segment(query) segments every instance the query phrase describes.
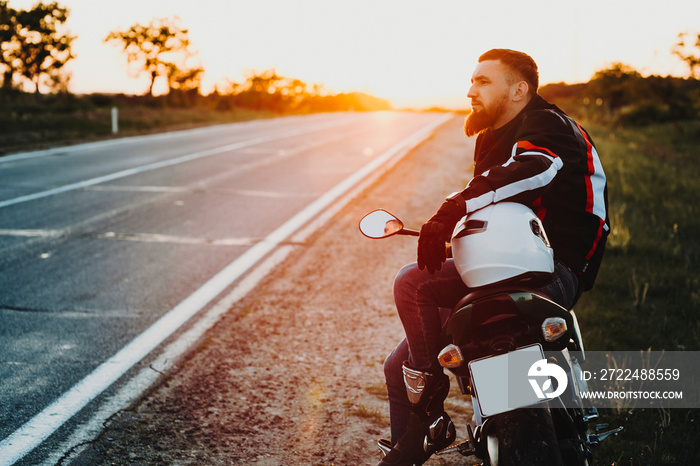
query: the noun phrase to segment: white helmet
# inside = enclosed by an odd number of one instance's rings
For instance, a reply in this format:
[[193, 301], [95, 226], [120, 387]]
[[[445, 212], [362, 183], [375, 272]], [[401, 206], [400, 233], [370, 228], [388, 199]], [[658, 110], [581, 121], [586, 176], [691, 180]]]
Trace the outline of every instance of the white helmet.
[[480, 287], [511, 279], [521, 279], [538, 277], [542, 275], [548, 276], [554, 272], [553, 253], [541, 222], [531, 209], [519, 203], [502, 202], [493, 204], [470, 214], [456, 225], [451, 243], [453, 256], [457, 270], [465, 284], [470, 287]]

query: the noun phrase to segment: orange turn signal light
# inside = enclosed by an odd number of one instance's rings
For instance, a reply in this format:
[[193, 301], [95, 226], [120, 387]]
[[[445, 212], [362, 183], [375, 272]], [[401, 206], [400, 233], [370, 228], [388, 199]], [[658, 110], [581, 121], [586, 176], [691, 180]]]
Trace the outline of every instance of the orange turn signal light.
[[544, 320], [542, 324], [542, 332], [544, 337], [546, 341], [551, 342], [556, 340], [566, 333], [567, 329], [567, 325], [565, 320], [560, 317], [552, 317]]
[[461, 366], [463, 364], [464, 360], [463, 356], [459, 347], [453, 344], [449, 344], [439, 353], [438, 358], [440, 365], [445, 368], [453, 368]]

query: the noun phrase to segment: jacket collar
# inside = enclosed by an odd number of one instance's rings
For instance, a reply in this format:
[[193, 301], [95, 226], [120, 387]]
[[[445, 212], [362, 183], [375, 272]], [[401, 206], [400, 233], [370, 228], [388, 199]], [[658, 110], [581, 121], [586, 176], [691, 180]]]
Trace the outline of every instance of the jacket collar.
[[509, 131], [512, 127], [520, 124], [527, 113], [534, 110], [552, 108], [553, 106], [538, 94], [536, 94], [521, 111], [510, 121], [501, 127], [495, 130], [489, 130], [487, 131], [497, 138]]

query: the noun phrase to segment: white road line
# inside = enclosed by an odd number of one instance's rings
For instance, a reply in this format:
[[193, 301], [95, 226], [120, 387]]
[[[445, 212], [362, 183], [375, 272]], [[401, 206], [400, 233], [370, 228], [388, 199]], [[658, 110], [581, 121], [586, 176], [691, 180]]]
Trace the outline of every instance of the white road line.
[[170, 235], [139, 233], [130, 234], [122, 233], [108, 232], [96, 235], [98, 238], [119, 240], [140, 242], [157, 243], [182, 244], [197, 245], [230, 246], [249, 246], [254, 244], [258, 241], [253, 238], [230, 238], [212, 239], [174, 236]]
[[[143, 368], [112, 396], [100, 405], [90, 419], [84, 422], [73, 431], [68, 439], [53, 450], [42, 464], [44, 466], [53, 466], [63, 459], [69, 461], [81, 454], [84, 449], [89, 446], [89, 441], [99, 435], [108, 419], [138, 398], [160, 379], [163, 373], [171, 369], [174, 363], [211, 328], [216, 324], [221, 316], [230, 310], [232, 306], [249, 292], [292, 252], [293, 246], [286, 245], [277, 249], [239, 282], [232, 291], [213, 306], [184, 333], [162, 350], [147, 367]], [[70, 452], [70, 458], [64, 457]]]
[[171, 335], [197, 313], [288, 238], [368, 176], [395, 157], [401, 156], [422, 141], [436, 128], [452, 116], [444, 115], [394, 146], [347, 178], [304, 209], [226, 267], [191, 295], [167, 313], [113, 356], [99, 366], [55, 401], [6, 438], [0, 442], [0, 466], [10, 466], [33, 450], [65, 423]]
[[193, 189], [183, 186], [120, 186], [110, 185], [108, 186], [92, 186], [86, 189], [93, 191], [118, 192], [135, 192], [158, 193], [168, 193], [187, 192]]
[[[257, 243], [260, 239], [252, 238], [221, 238], [215, 239], [144, 233], [128, 233], [107, 232], [103, 233], [87, 233], [93, 237], [102, 239], [154, 243], [184, 244], [193, 245], [234, 246], [249, 246]], [[75, 234], [67, 230], [22, 230], [0, 229], [0, 236], [36, 238], [55, 238]]]
[[184, 163], [242, 148], [286, 138], [346, 124], [345, 119], [338, 122], [328, 123], [301, 130], [293, 130], [271, 136], [262, 136], [214, 148], [196, 152], [175, 158], [152, 163], [93, 178], [43, 191], [0, 201], [0, 208], [14, 205], [39, 199], [120, 179], [130, 176], [154, 170]]
[[319, 193], [308, 192], [296, 193], [282, 192], [268, 191], [246, 190], [231, 190], [225, 192], [229, 193], [249, 197], [279, 198], [282, 199], [315, 197]]
[[242, 129], [269, 124], [270, 120], [264, 119], [240, 122], [217, 124], [203, 127], [152, 134], [122, 137], [100, 141], [90, 142], [67, 146], [62, 146], [49, 149], [32, 151], [12, 154], [0, 157], [0, 164], [48, 156], [72, 154], [89, 150], [101, 149], [107, 147], [143, 141], [151, 142], [165, 139], [170, 140], [176, 137], [184, 137], [194, 135], [198, 135], [220, 131], [225, 131], [231, 128]]
[[[201, 183], [190, 186], [173, 187], [145, 186], [116, 186], [112, 185], [106, 186], [94, 186], [85, 189], [92, 191], [109, 192], [134, 192], [157, 193], [183, 193], [192, 192], [206, 188], [200, 187]], [[311, 192], [303, 193], [295, 193], [271, 191], [243, 190], [233, 189], [217, 189], [215, 192], [245, 196], [256, 197], [281, 198], [314, 197], [320, 194]]]
[[66, 234], [66, 230], [40, 229], [0, 229], [0, 236], [30, 237], [59, 237]]

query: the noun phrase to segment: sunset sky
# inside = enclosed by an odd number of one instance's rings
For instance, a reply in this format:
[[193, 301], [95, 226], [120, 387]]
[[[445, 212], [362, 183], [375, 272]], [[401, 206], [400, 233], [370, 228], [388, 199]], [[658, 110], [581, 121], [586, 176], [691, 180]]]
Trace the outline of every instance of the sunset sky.
[[[468, 0], [296, 0], [57, 0], [70, 9], [68, 28], [77, 38], [74, 43], [75, 60], [71, 63], [71, 90], [78, 93], [105, 92], [144, 93], [148, 87], [147, 76], [133, 77], [127, 71], [125, 58], [116, 47], [103, 41], [111, 30], [125, 30], [136, 23], [146, 24], [154, 18], [179, 16], [201, 58], [204, 69], [203, 90], [206, 94], [226, 78], [241, 82], [245, 71], [275, 68], [280, 75], [301, 79], [308, 83], [322, 83], [333, 92], [362, 91], [390, 99], [395, 105], [468, 107], [467, 91], [469, 79], [479, 55], [490, 48], [503, 47], [526, 51], [539, 63], [541, 83], [588, 81], [594, 72], [620, 61], [645, 74], [687, 76], [687, 66], [670, 52], [681, 31], [700, 32], [700, 0], [649, 1], [593, 0], [582, 2], [555, 0], [492, 0], [479, 2]], [[9, 0], [13, 8], [30, 8], [36, 0]]]

